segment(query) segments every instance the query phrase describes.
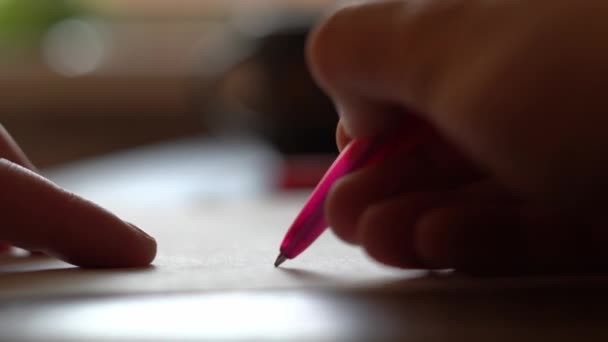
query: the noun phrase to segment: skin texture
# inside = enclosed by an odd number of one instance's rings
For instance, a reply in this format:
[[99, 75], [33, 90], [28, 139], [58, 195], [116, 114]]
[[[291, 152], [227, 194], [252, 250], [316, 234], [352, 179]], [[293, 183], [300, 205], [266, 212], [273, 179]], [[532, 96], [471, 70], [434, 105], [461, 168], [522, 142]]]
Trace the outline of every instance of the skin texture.
[[33, 251], [40, 251], [78, 266], [87, 267], [140, 267], [148, 265], [154, 258], [156, 253], [156, 241], [136, 227], [121, 220], [106, 210], [59, 187], [36, 173], [34, 167], [7, 132], [0, 125], [0, 207], [2, 211], [0, 229], [1, 250], [6, 250], [12, 245]]
[[605, 222], [605, 195], [608, 188], [608, 122], [606, 98], [608, 67], [608, 3], [603, 1], [525, 0], [413, 0], [405, 1], [378, 1], [345, 7], [327, 17], [311, 35], [308, 47], [309, 66], [319, 84], [333, 100], [340, 115], [336, 136], [340, 150], [353, 138], [378, 135], [396, 125], [425, 125], [442, 137], [423, 146], [415, 153], [397, 154], [386, 162], [355, 172], [336, 183], [327, 201], [326, 214], [333, 231], [343, 240], [363, 247], [377, 261], [399, 267], [452, 268], [481, 274], [603, 272], [608, 267], [608, 235]]

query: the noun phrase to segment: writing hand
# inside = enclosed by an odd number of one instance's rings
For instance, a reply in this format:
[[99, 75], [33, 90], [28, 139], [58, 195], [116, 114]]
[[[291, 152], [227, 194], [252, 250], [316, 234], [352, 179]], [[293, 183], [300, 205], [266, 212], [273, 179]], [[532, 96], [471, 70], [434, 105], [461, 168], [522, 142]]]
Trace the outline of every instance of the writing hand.
[[603, 39], [608, 33], [608, 4], [600, 1], [574, 2], [562, 0], [554, 1], [414, 0], [379, 2], [346, 7], [328, 18], [311, 36], [308, 52], [311, 69], [322, 88], [331, 96], [341, 116], [337, 135], [340, 148], [353, 138], [380, 134], [401, 121], [420, 122], [436, 130], [443, 140], [425, 146], [417, 153], [398, 156], [389, 161], [354, 173], [337, 182], [327, 201], [326, 213], [331, 227], [343, 240], [362, 246], [371, 256], [384, 263], [401, 267], [452, 268], [482, 273], [603, 271], [608, 264], [608, 235], [604, 215], [608, 185], [608, 119], [605, 93], [608, 88], [608, 47]]

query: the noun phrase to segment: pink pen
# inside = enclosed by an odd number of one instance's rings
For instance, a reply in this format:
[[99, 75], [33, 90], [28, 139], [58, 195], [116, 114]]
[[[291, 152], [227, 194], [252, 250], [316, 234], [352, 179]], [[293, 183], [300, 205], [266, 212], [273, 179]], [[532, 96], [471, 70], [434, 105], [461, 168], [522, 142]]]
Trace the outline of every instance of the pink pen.
[[[333, 184], [342, 177], [365, 166], [381, 161], [397, 151], [411, 150], [428, 140], [432, 134], [430, 129], [416, 125], [417, 130], [413, 132], [413, 127], [409, 127], [404, 130], [400, 130], [375, 138], [358, 139], [351, 141], [334, 162], [312, 193], [307, 202], [288, 230], [280, 246], [280, 252], [274, 264], [276, 268], [288, 259], [293, 259], [309, 247], [328, 227], [325, 219], [324, 208], [326, 198]], [[407, 139], [403, 137], [408, 135], [414, 135]]]

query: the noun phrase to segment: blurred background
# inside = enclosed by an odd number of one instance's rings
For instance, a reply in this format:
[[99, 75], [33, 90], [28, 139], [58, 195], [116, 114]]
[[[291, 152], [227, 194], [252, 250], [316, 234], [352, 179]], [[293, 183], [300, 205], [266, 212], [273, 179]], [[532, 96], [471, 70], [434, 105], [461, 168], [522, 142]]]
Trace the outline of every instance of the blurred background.
[[329, 101], [312, 82], [305, 65], [303, 51], [306, 35], [323, 11], [335, 1], [326, 0], [0, 0], [0, 121], [20, 144], [35, 164], [44, 170], [129, 150], [194, 137], [256, 141], [278, 158], [286, 171], [280, 173], [285, 187], [313, 184], [335, 153], [334, 133], [336, 116]]

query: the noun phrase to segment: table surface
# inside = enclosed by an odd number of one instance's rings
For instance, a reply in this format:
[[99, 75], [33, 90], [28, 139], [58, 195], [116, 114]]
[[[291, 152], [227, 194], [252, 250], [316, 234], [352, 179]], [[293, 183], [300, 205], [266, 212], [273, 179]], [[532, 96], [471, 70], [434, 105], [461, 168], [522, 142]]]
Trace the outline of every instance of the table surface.
[[603, 292], [608, 286], [608, 276], [571, 277], [472, 278], [449, 272], [402, 271], [383, 267], [371, 261], [357, 249], [340, 243], [330, 234], [325, 234], [312, 249], [279, 270], [271, 266], [280, 236], [305, 199], [306, 193], [280, 193], [272, 191], [272, 171], [280, 159], [262, 144], [238, 142], [213, 142], [195, 139], [130, 152], [51, 171], [48, 175], [59, 183], [91, 198], [153, 233], [159, 242], [159, 256], [151, 268], [132, 270], [84, 270], [47, 258], [2, 257], [0, 264], [0, 340], [278, 340], [301, 340], [514, 341], [567, 341], [577, 339], [588, 341], [607, 341], [608, 298]]

